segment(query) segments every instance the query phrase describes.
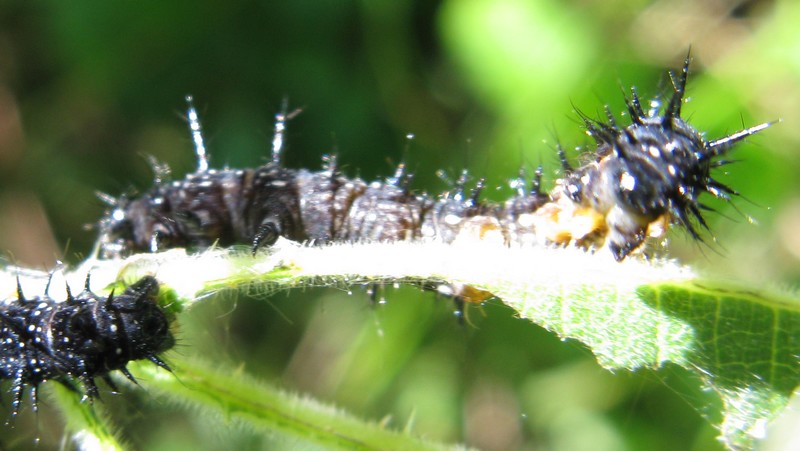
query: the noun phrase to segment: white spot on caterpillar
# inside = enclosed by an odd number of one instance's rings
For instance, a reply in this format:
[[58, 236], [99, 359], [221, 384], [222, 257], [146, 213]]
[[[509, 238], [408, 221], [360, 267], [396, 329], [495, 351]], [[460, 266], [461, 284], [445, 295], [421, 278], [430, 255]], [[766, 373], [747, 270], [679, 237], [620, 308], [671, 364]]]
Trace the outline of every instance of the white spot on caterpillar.
[[449, 214], [444, 217], [445, 224], [452, 225], [454, 226], [457, 225], [461, 222], [461, 218], [457, 215], [453, 214]]
[[631, 174], [627, 172], [623, 172], [620, 177], [620, 187], [624, 190], [629, 191], [633, 191], [636, 185], [636, 179]]

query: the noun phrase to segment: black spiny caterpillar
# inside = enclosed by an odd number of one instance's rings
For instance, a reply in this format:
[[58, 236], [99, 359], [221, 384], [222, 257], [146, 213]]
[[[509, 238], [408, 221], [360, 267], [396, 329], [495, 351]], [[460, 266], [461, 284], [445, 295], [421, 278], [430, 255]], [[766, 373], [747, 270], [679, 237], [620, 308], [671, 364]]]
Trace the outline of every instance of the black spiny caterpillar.
[[103, 378], [113, 390], [117, 389], [107, 374], [118, 369], [131, 380], [136, 382], [125, 366], [132, 360], [147, 359], [164, 368], [170, 369], [157, 355], [173, 347], [175, 341], [169, 329], [169, 320], [154, 300], [159, 288], [157, 280], [148, 276], [136, 282], [119, 295], [110, 294], [107, 298], [97, 296], [87, 287], [75, 297], [67, 290], [67, 299], [61, 303], [46, 296], [27, 299], [18, 286], [17, 298], [0, 305], [0, 379], [11, 379], [12, 416], [19, 412], [26, 385], [31, 388], [32, 409], [38, 409], [38, 385], [49, 380], [57, 380], [69, 387], [77, 390], [76, 381], [83, 385], [85, 398], [92, 399], [98, 396], [95, 378]]
[[514, 181], [515, 195], [501, 205], [480, 200], [483, 179], [468, 193], [464, 176], [452, 192], [435, 197], [409, 190], [411, 176], [401, 164], [392, 178], [371, 183], [339, 174], [333, 157], [320, 172], [282, 167], [280, 160], [286, 112], [277, 116], [272, 162], [254, 169], [209, 170], [198, 117], [190, 102], [189, 117], [199, 162], [197, 171], [180, 180], [170, 182], [158, 177], [153, 188], [139, 197], [105, 198], [114, 207], [101, 222], [100, 250], [105, 258], [136, 252], [154, 252], [175, 247], [203, 248], [216, 243], [220, 245], [249, 244], [254, 252], [260, 247], [271, 245], [279, 237], [315, 243], [433, 239], [448, 243], [464, 238], [493, 239], [510, 244], [574, 245], [589, 249], [607, 248], [618, 261], [642, 247], [647, 236], [656, 234], [671, 224], [683, 226], [695, 239], [701, 239], [695, 223], [707, 229], [699, 196], [705, 192], [727, 201], [737, 192], [711, 178], [710, 171], [729, 162], [721, 159], [737, 142], [770, 126], [768, 122], [710, 142], [680, 116], [689, 66], [688, 56], [679, 75], [670, 73], [673, 91], [662, 111], [644, 112], [635, 90], [627, 103], [632, 124], [620, 127], [609, 112], [606, 122], [583, 117], [588, 131], [598, 144], [592, 162], [573, 169], [561, 153], [565, 175], [548, 195], [539, 191], [540, 170], [527, 189], [524, 175]]

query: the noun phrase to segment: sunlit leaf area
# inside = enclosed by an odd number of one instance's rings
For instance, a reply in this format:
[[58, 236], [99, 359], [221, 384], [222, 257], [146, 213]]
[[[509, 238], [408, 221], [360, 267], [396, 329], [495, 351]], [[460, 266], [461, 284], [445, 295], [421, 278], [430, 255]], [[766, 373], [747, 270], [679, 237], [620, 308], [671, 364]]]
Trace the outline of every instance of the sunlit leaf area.
[[[274, 118], [284, 100], [303, 111], [288, 122], [284, 163], [289, 168], [321, 169], [324, 155], [336, 154], [343, 173], [369, 180], [388, 178], [401, 161], [414, 173], [414, 188], [434, 194], [450, 189], [463, 169], [488, 183], [483, 197], [500, 202], [512, 194], [508, 180], [542, 165], [545, 190], [562, 174], [555, 147], [562, 144], [574, 165], [583, 163], [594, 142], [585, 132], [579, 113], [604, 120], [606, 104], [626, 124], [624, 97], [633, 85], [644, 99], [656, 98], [670, 87], [666, 70], [679, 68], [688, 53], [692, 57], [684, 116], [710, 140], [767, 121], [783, 121], [738, 145], [714, 177], [742, 194], [729, 203], [707, 198], [709, 227], [700, 243], [681, 230], [671, 231], [661, 253], [691, 267], [701, 277], [751, 288], [744, 305], [760, 305], [759, 290], [784, 291], [790, 300], [800, 278], [800, 126], [800, 6], [791, 1], [482, 0], [394, 1], [63, 2], [44, 0], [37, 2], [11, 1], [0, 3], [0, 248], [5, 264], [48, 270], [81, 262], [93, 251], [99, 220], [108, 208], [96, 193], [118, 196], [147, 190], [154, 176], [150, 158], [169, 165], [176, 180], [197, 167], [183, 99], [191, 93], [200, 116], [212, 167], [255, 167], [270, 157]], [[93, 404], [126, 449], [304, 449], [336, 445], [260, 429], [194, 402], [195, 373], [217, 374], [240, 399], [257, 399], [261, 383], [346, 411], [347, 415], [428, 443], [484, 449], [721, 450], [719, 407], [696, 377], [677, 365], [610, 371], [598, 364], [599, 353], [518, 317], [538, 307], [528, 292], [524, 309], [495, 300], [468, 306], [461, 322], [451, 300], [411, 286], [387, 284], [371, 296], [361, 284], [266, 293], [257, 289], [227, 289], [178, 315], [176, 348], [164, 358], [186, 363], [185, 382], [136, 365], [143, 386], [124, 385], [113, 395], [101, 381], [101, 400]], [[74, 447], [58, 405], [65, 394], [46, 383], [37, 415], [27, 407], [8, 425], [0, 427], [0, 447], [10, 449]], [[649, 303], [663, 302], [681, 317], [686, 295], [722, 308], [733, 301], [706, 287], [677, 288], [639, 294]], [[790, 404], [766, 430], [760, 449], [796, 449], [798, 406]], [[704, 354], [686, 357], [700, 371], [719, 362]], [[634, 340], [614, 343], [616, 352], [641, 352]], [[770, 318], [761, 311], [752, 321], [736, 316], [747, 327]], [[6, 381], [1, 412], [10, 416]], [[526, 269], [537, 275], [540, 261]], [[580, 312], [591, 318], [591, 303]]]

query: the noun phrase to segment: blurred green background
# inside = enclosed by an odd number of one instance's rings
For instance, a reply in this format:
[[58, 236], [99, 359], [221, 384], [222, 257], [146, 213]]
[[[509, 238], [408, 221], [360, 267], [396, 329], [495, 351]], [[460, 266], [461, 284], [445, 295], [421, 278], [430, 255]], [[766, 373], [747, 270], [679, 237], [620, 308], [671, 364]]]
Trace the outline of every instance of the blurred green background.
[[[800, 198], [797, 179], [800, 112], [800, 6], [790, 1], [521, 0], [218, 2], [8, 1], [0, 3], [0, 247], [11, 262], [51, 269], [57, 260], [77, 263], [89, 253], [97, 232], [85, 229], [104, 214], [95, 191], [117, 195], [132, 188], [145, 189], [152, 180], [147, 154], [169, 164], [177, 178], [194, 168], [194, 154], [184, 117], [184, 95], [194, 94], [214, 166], [256, 166], [268, 157], [273, 117], [285, 96], [304, 112], [289, 124], [286, 166], [318, 168], [323, 154], [336, 152], [347, 174], [372, 179], [390, 175], [395, 164], [405, 159], [416, 174], [416, 188], [434, 193], [448, 186], [434, 174], [440, 168], [455, 176], [463, 167], [489, 179], [488, 198], [504, 199], [507, 182], [520, 169], [544, 165], [547, 186], [557, 177], [556, 142], [570, 149], [592, 144], [581, 128], [575, 108], [598, 117], [604, 104], [622, 112], [621, 88], [636, 85], [644, 97], [656, 96], [666, 81], [664, 69], [678, 67], [690, 46], [694, 58], [685, 114], [709, 139], [779, 117], [785, 121], [751, 139], [732, 155], [741, 161], [718, 178], [746, 196], [708, 216], [716, 239], [701, 247], [678, 231], [671, 236], [670, 254], [712, 274], [746, 281], [754, 286], [795, 285], [800, 278]], [[700, 417], [705, 403], [680, 373], [668, 371], [613, 375], [598, 368], [589, 352], [516, 318], [498, 302], [470, 310], [468, 326], [454, 321], [451, 304], [410, 288], [386, 289], [387, 304], [372, 307], [364, 291], [308, 290], [259, 299], [237, 296], [202, 305], [182, 317], [180, 354], [196, 354], [343, 407], [364, 418], [382, 419], [430, 438], [488, 449], [718, 449], [714, 430]], [[257, 436], [222, 419], [167, 404], [137, 389], [103, 398], [128, 443], [138, 449], [252, 449], [301, 446]], [[61, 441], [60, 421], [46, 405], [37, 419], [29, 413], [0, 432], [5, 447], [26, 449], [38, 435], [47, 448]]]

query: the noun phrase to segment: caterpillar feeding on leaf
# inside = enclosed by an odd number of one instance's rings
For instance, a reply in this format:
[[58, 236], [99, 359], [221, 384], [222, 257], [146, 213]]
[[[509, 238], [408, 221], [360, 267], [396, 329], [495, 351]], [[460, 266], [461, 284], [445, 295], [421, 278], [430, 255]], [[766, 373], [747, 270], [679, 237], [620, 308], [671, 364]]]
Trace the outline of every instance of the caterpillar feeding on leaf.
[[414, 240], [438, 240], [449, 244], [465, 237], [499, 240], [505, 244], [575, 246], [591, 250], [607, 249], [619, 261], [642, 249], [647, 238], [670, 225], [682, 226], [695, 239], [702, 240], [698, 227], [709, 228], [701, 212], [708, 209], [699, 199], [703, 192], [727, 201], [739, 193], [711, 177], [711, 170], [729, 163], [724, 157], [736, 143], [772, 125], [767, 122], [709, 142], [681, 116], [690, 60], [688, 56], [679, 74], [669, 72], [673, 91], [665, 104], [646, 113], [634, 88], [626, 102], [631, 124], [622, 127], [608, 110], [604, 121], [581, 116], [597, 147], [590, 163], [574, 169], [559, 150], [565, 173], [550, 193], [540, 191], [541, 170], [529, 181], [522, 175], [513, 181], [515, 195], [501, 204], [482, 200], [483, 178], [469, 191], [464, 174], [451, 192], [436, 197], [410, 189], [411, 175], [401, 163], [392, 177], [370, 183], [340, 174], [334, 157], [328, 157], [322, 171], [285, 168], [280, 162], [287, 111], [277, 114], [271, 161], [259, 168], [210, 170], [198, 118], [189, 99], [189, 120], [198, 159], [198, 170], [182, 180], [164, 181], [158, 169], [155, 186], [138, 197], [105, 198], [113, 207], [101, 223], [100, 252], [106, 258], [137, 252], [155, 252], [175, 247], [204, 248], [216, 243], [222, 246], [249, 244], [254, 252], [282, 237], [295, 241], [315, 243]]
[[129, 287], [121, 294], [102, 297], [90, 292], [88, 276], [83, 292], [73, 296], [67, 285], [67, 300], [58, 302], [47, 295], [26, 298], [18, 282], [16, 299], [0, 304], [0, 379], [11, 379], [12, 417], [18, 414], [26, 387], [30, 388], [32, 410], [38, 410], [38, 386], [49, 380], [56, 380], [77, 391], [79, 382], [83, 388], [85, 399], [93, 400], [99, 394], [95, 379], [102, 378], [116, 392], [116, 386], [109, 377], [110, 372], [118, 370], [135, 383], [133, 376], [127, 371], [126, 366], [132, 360], [146, 359], [165, 369], [170, 369], [158, 356], [175, 345], [168, 318], [155, 301], [160, 286], [154, 277], [146, 276]]

